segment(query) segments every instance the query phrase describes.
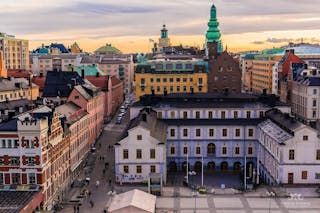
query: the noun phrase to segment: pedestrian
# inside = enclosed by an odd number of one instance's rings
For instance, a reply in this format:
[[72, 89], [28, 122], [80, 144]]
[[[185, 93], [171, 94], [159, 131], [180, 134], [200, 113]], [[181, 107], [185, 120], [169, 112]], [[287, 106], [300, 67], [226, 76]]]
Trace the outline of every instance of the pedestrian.
[[111, 187], [111, 182], [112, 182], [111, 178], [109, 178], [109, 184]]
[[96, 183], [96, 188], [98, 188], [100, 184], [99, 180], [97, 180]]
[[74, 211], [72, 212], [77, 213], [77, 208], [74, 204], [73, 209]]
[[79, 204], [77, 207], [77, 213], [79, 213]]
[[105, 174], [105, 169], [103, 169], [103, 177]]
[[101, 143], [99, 143], [99, 148], [101, 148]]
[[104, 156], [102, 156], [102, 160], [104, 161]]

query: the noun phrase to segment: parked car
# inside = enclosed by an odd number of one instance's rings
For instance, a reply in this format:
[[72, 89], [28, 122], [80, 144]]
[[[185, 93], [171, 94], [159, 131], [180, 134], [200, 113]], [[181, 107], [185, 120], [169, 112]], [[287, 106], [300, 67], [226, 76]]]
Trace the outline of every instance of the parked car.
[[117, 119], [115, 123], [116, 124], [121, 124], [121, 119]]
[[118, 117], [123, 117], [125, 114], [125, 112], [120, 112], [118, 115]]

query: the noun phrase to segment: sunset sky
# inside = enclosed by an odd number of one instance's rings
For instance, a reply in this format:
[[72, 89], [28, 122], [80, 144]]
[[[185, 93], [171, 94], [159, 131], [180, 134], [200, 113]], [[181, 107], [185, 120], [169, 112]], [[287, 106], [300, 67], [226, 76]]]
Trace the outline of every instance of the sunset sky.
[[[107, 42], [124, 52], [145, 52], [151, 49], [152, 45], [149, 41], [150, 37], [157, 42], [163, 22], [167, 25], [172, 44], [194, 45], [203, 47], [212, 1], [208, 0], [72, 0], [6, 0], [1, 2], [2, 6], [0, 24], [2, 32], [16, 35], [16, 37], [30, 40], [30, 49], [34, 49], [43, 43], [60, 42], [68, 46], [75, 41], [86, 51], [93, 51]], [[320, 25], [319, 0], [270, 0], [266, 1], [254, 0], [215, 0], [222, 38], [224, 46], [227, 45], [229, 50], [234, 51], [269, 48], [286, 44], [290, 41], [298, 42], [303, 38], [306, 42], [320, 43]]]

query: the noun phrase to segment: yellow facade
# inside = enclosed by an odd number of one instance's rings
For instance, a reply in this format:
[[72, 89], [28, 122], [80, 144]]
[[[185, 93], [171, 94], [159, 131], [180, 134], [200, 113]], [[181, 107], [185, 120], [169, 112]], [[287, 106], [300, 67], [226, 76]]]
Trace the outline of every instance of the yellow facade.
[[252, 73], [252, 89], [254, 93], [258, 93], [258, 94], [262, 93], [263, 89], [266, 89], [267, 94], [272, 94], [272, 69], [276, 61], [262, 60], [253, 60]]
[[0, 53], [0, 77], [3, 78], [7, 78], [7, 71], [5, 65], [5, 63], [3, 59], [3, 55], [1, 51]]
[[3, 54], [3, 58], [5, 62], [7, 70], [12, 69], [30, 70], [29, 61], [29, 41], [27, 40], [17, 39], [13, 36], [10, 36], [5, 33], [0, 33], [0, 50]]
[[149, 73], [135, 73], [135, 87], [136, 101], [140, 100], [140, 97], [146, 94], [152, 94], [152, 89], [154, 90], [154, 94], [164, 94], [164, 91], [167, 91], [168, 94], [173, 93], [191, 93], [193, 88], [193, 93], [205, 93], [208, 91], [207, 78], [207, 73], [176, 73], [172, 74], [160, 73], [155, 74]]

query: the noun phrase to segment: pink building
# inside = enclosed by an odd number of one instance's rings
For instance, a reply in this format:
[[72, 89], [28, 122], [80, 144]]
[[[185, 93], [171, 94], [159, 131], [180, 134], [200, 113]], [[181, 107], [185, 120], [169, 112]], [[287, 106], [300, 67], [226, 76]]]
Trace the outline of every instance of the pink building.
[[74, 102], [75, 104], [79, 106], [84, 110], [85, 110], [89, 113], [89, 117], [88, 122], [86, 126], [89, 132], [89, 145], [92, 145], [98, 137], [102, 131], [103, 125], [104, 110], [104, 106], [105, 94], [99, 89], [92, 85], [86, 84], [80, 85], [74, 87], [70, 95], [69, 96], [68, 101]]

